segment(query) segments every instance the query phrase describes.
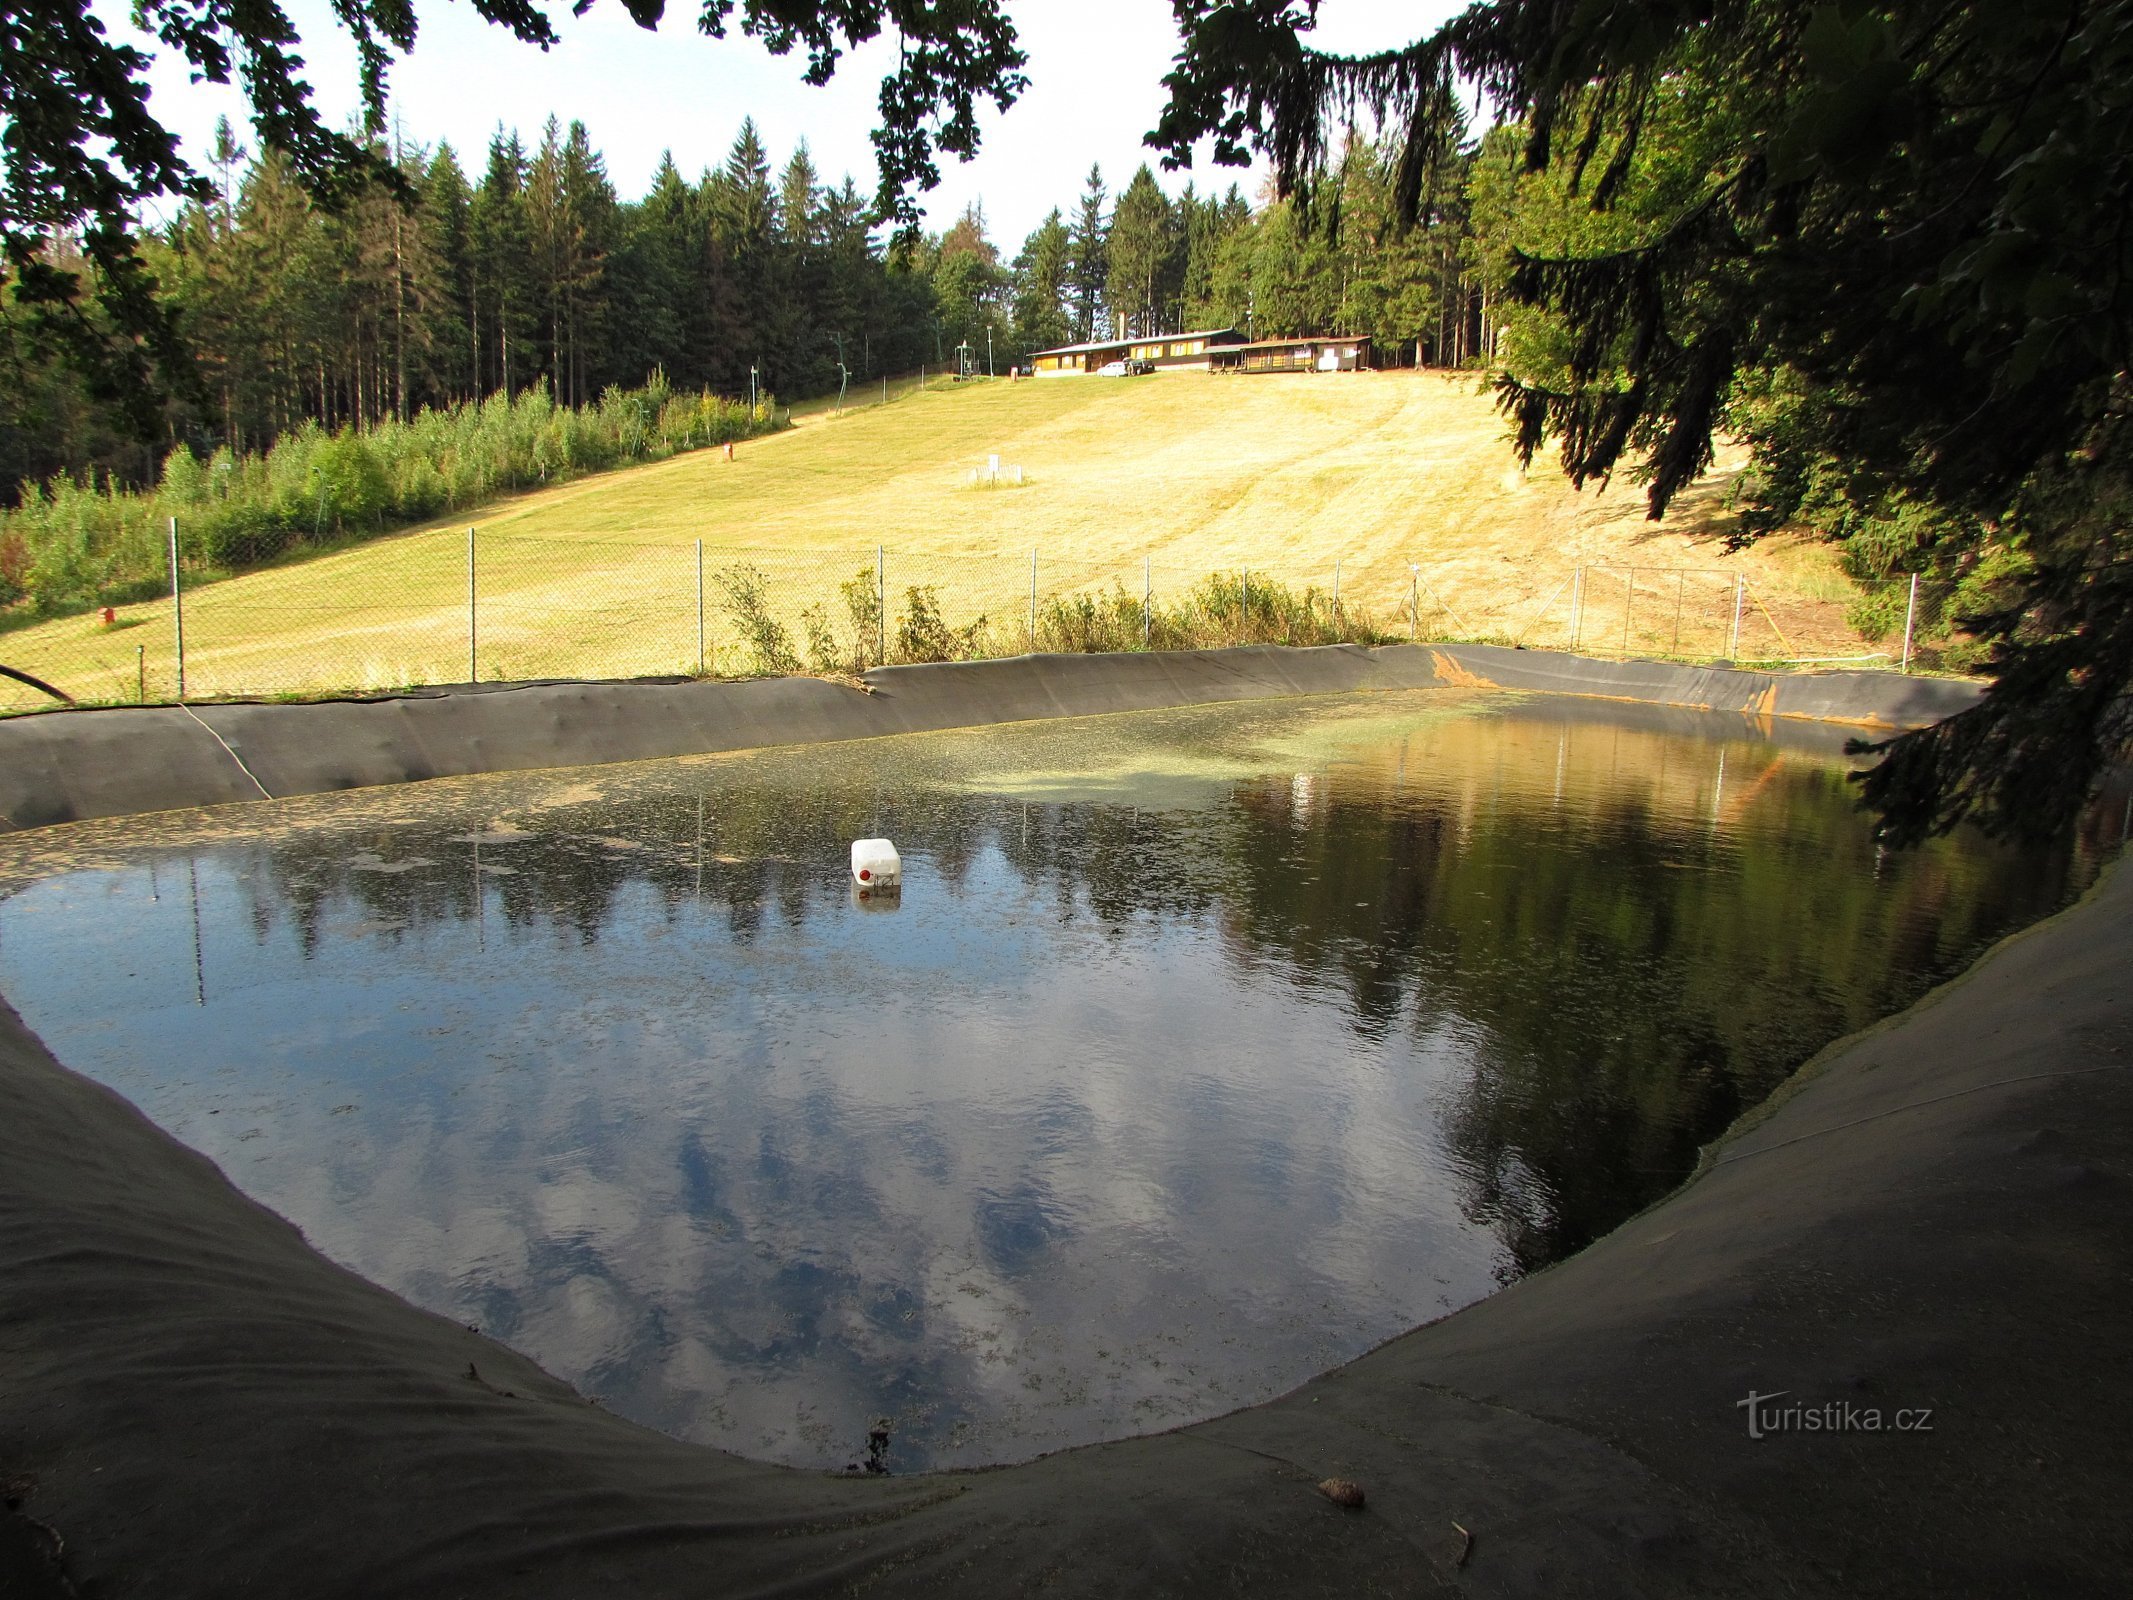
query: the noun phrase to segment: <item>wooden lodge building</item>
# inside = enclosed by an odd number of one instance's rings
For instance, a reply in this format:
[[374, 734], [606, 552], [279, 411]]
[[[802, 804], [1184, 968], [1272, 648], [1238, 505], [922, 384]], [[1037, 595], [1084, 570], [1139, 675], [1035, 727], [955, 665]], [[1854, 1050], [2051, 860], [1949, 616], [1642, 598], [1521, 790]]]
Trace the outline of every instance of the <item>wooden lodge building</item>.
[[1245, 343], [1244, 336], [1232, 327], [1156, 336], [1085, 343], [1038, 352], [1032, 358], [1032, 369], [1037, 376], [1095, 373], [1114, 363], [1125, 363], [1130, 371], [1142, 366], [1158, 370], [1209, 370], [1209, 349]]
[[1370, 340], [1361, 336], [1339, 337], [1304, 337], [1258, 341], [1228, 345], [1211, 353], [1210, 370], [1243, 372], [1354, 371], [1371, 367]]
[[1120, 366], [1125, 372], [1196, 371], [1279, 372], [1358, 370], [1370, 366], [1370, 344], [1366, 338], [1317, 336], [1249, 342], [1235, 327], [1069, 345], [1035, 353], [1030, 360], [1033, 373], [1038, 377], [1102, 373], [1107, 367]]

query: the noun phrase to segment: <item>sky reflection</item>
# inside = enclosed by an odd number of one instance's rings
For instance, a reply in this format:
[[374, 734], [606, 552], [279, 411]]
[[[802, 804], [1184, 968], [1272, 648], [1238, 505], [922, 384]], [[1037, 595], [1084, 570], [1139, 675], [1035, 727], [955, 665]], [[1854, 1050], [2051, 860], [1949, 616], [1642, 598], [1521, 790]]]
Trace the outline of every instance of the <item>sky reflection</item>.
[[[885, 1417], [893, 1469], [989, 1462], [1202, 1417], [1262, 1398], [1581, 1245], [1679, 1180], [1700, 1145], [1828, 1038], [1903, 1003], [2006, 928], [2050, 908], [2088, 867], [2086, 850], [2023, 856], [1966, 837], [1886, 858], [1854, 811], [1831, 736], [1799, 730], [1777, 744], [1733, 720], [1440, 692], [1204, 709], [572, 773], [511, 776], [63, 830], [4, 842], [0, 986], [68, 1064], [118, 1089], [338, 1259], [416, 1301], [512, 1342], [624, 1414], [688, 1437], [795, 1464], [846, 1466]], [[890, 909], [855, 904], [843, 866], [851, 837], [896, 838], [908, 886]]]

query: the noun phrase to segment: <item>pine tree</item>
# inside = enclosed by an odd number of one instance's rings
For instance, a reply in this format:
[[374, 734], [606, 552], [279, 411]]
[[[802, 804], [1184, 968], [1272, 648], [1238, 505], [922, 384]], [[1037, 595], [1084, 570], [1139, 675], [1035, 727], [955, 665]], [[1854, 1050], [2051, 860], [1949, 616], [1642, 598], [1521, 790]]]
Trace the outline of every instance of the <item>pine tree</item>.
[[1126, 336], [1139, 336], [1163, 331], [1169, 324], [1172, 307], [1164, 298], [1172, 274], [1176, 242], [1171, 206], [1155, 181], [1152, 170], [1143, 162], [1119, 198], [1112, 217], [1108, 239], [1107, 299], [1114, 316], [1123, 319]]
[[473, 326], [475, 307], [470, 213], [472, 196], [466, 177], [449, 143], [443, 143], [429, 161], [420, 181], [423, 246], [434, 265], [440, 302], [427, 313], [430, 327], [424, 399], [433, 403], [464, 400], [476, 394], [474, 375], [479, 345]]
[[1107, 238], [1110, 223], [1105, 214], [1105, 191], [1099, 165], [1092, 165], [1077, 213], [1070, 244], [1068, 290], [1075, 339], [1084, 343], [1097, 337], [1103, 317], [1103, 298], [1108, 275]]
[[745, 118], [723, 169], [707, 178], [706, 197], [710, 221], [710, 269], [714, 323], [712, 362], [713, 383], [728, 392], [746, 392], [752, 368], [764, 388], [776, 381], [771, 340], [773, 316], [770, 275], [776, 216], [768, 161], [752, 118]]
[[1055, 207], [1028, 238], [1014, 264], [1014, 338], [1018, 355], [1066, 344], [1072, 334], [1067, 301], [1071, 240], [1059, 208]]
[[474, 300], [477, 308], [473, 333], [485, 352], [475, 374], [477, 388], [509, 395], [526, 384], [537, 369], [530, 356], [533, 304], [529, 254], [531, 246], [524, 196], [527, 163], [516, 131], [506, 136], [500, 128], [491, 142], [487, 171], [469, 209]]
[[563, 228], [560, 281], [566, 346], [561, 392], [574, 406], [588, 403], [613, 374], [602, 362], [609, 318], [608, 269], [620, 230], [617, 201], [602, 158], [592, 149], [585, 125], [573, 120], [564, 145], [562, 168]]
[[818, 176], [804, 140], [792, 154], [780, 178], [776, 207], [772, 318], [773, 368], [778, 372], [780, 386], [790, 392], [815, 392], [836, 384], [835, 347], [842, 330], [829, 329], [817, 319], [827, 270], [822, 248], [824, 222]]

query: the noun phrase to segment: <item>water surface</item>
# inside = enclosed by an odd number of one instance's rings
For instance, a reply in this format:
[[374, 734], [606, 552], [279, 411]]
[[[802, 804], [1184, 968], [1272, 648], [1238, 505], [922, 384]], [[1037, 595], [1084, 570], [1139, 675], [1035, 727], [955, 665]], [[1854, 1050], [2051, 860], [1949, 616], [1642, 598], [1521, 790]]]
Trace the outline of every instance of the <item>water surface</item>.
[[[0, 987], [68, 1064], [120, 1090], [339, 1260], [410, 1298], [516, 1345], [620, 1412], [682, 1436], [794, 1464], [845, 1467], [886, 1427], [889, 1468], [974, 1464], [1175, 1424], [1259, 1400], [1579, 1247], [1680, 1180], [1705, 1142], [1824, 1042], [1904, 1003], [2008, 928], [2050, 909], [2089, 868], [2074, 849], [2022, 855], [1965, 835], [1890, 857], [1854, 810], [1838, 734], [1570, 701], [1437, 691], [1187, 710], [552, 774], [506, 776], [47, 831], [0, 844]], [[851, 838], [889, 835], [906, 858], [900, 901], [860, 904], [845, 878]]]

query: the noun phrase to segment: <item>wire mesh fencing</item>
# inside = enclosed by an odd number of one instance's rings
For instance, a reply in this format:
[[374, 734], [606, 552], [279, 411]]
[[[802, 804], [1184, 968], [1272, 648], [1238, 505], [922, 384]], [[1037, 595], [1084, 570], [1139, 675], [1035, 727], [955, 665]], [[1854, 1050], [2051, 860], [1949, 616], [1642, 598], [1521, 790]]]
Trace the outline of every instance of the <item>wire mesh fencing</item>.
[[[0, 662], [86, 703], [379, 692], [424, 685], [548, 678], [737, 677], [799, 672], [851, 676], [885, 663], [978, 659], [1037, 651], [1161, 650], [1228, 645], [1483, 641], [1610, 655], [1782, 665], [1842, 664], [1902, 670], [1959, 670], [1973, 664], [1956, 587], [1901, 577], [1863, 585], [1827, 572], [1767, 587], [1737, 570], [1589, 565], [1508, 580], [1419, 563], [1329, 561], [1319, 566], [1093, 557], [1048, 550], [977, 555], [850, 546], [759, 548], [719, 542], [524, 536], [505, 530], [457, 529], [408, 534], [296, 558], [230, 578], [175, 564], [169, 593], [96, 613], [0, 625]], [[0, 676], [0, 711], [52, 704], [33, 686]]]

